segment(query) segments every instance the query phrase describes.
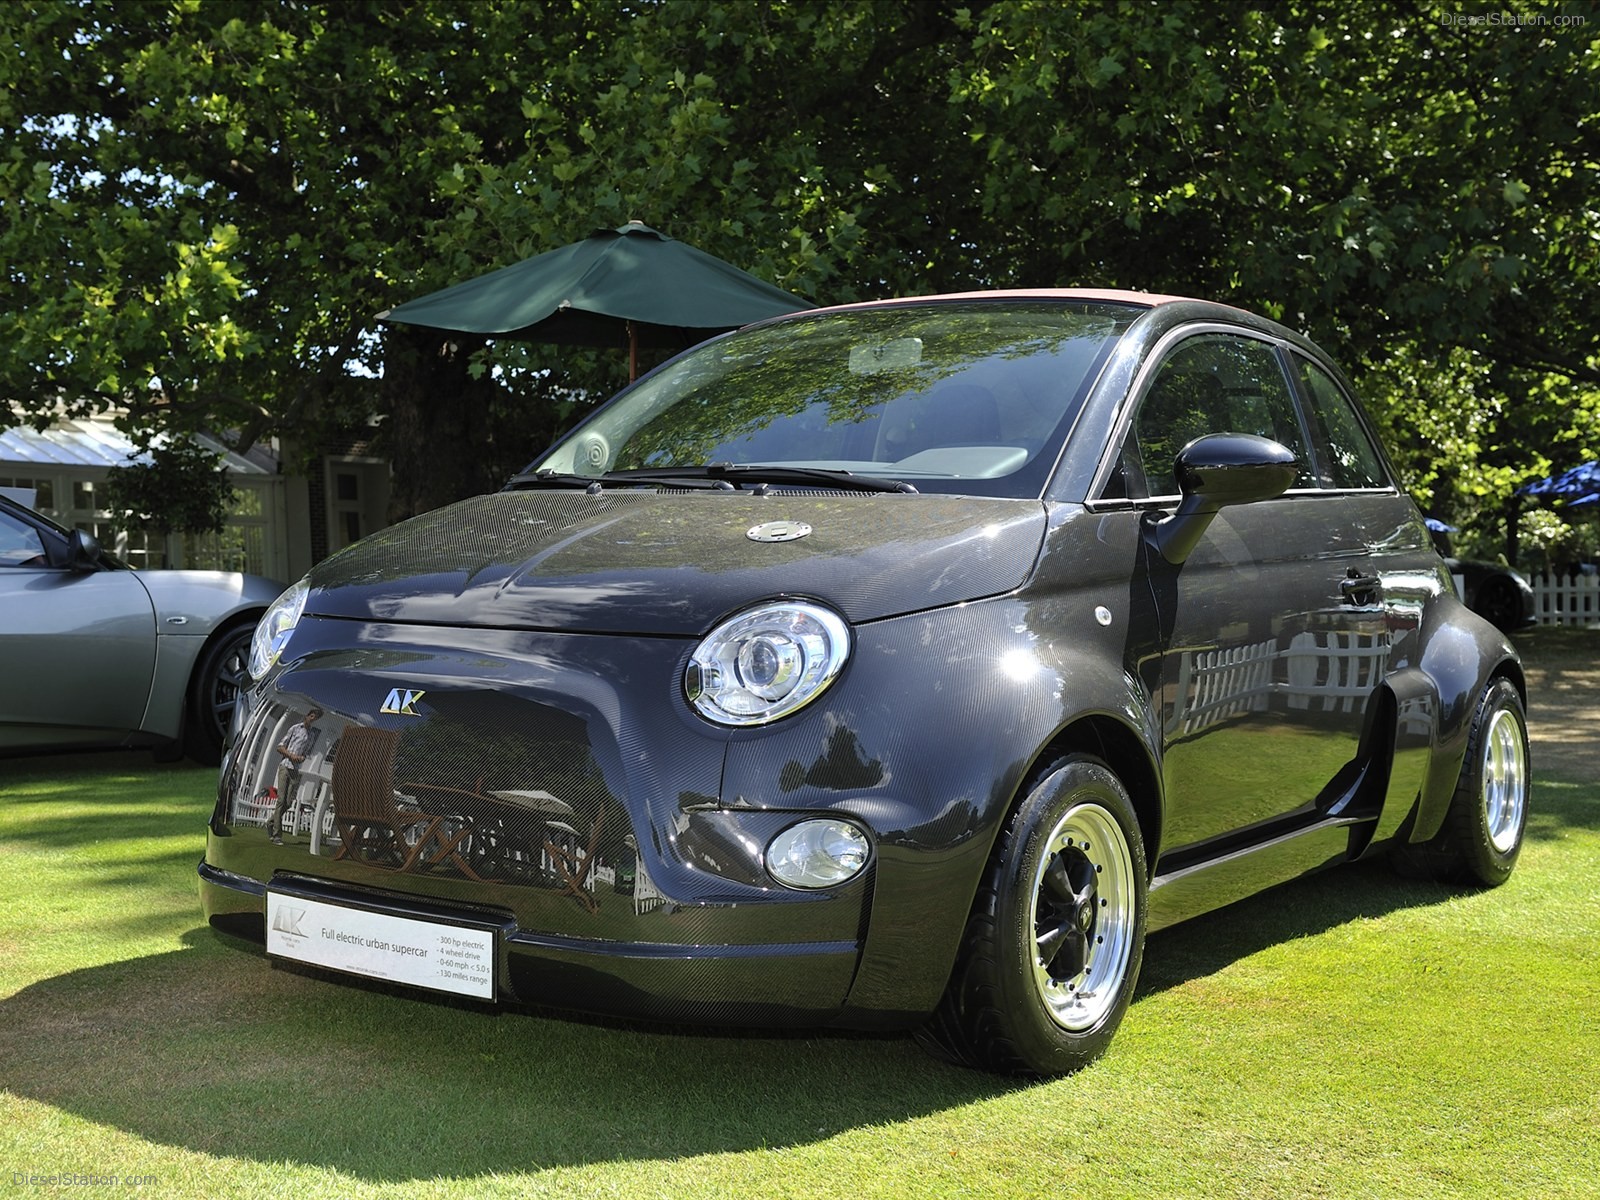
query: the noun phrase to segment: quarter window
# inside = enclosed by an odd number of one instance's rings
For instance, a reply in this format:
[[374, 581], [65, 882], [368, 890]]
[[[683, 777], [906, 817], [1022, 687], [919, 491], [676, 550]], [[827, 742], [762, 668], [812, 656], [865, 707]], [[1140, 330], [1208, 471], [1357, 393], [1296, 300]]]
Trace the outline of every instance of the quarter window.
[[1297, 359], [1297, 367], [1310, 404], [1311, 416], [1328, 475], [1324, 485], [1342, 489], [1367, 489], [1387, 487], [1382, 461], [1350, 399], [1334, 380], [1317, 365], [1305, 359]]

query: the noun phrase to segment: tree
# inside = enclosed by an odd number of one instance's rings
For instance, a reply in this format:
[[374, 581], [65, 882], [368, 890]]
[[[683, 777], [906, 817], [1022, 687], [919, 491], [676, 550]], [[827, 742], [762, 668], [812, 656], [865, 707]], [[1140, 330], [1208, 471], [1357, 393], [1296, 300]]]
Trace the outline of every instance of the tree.
[[[326, 431], [380, 416], [403, 513], [491, 484], [564, 418], [623, 379], [621, 358], [494, 342], [481, 346], [383, 331], [374, 315], [408, 299], [636, 217], [819, 302], [1002, 285], [1114, 284], [1227, 298], [1305, 329], [1381, 385], [1402, 361], [1462, 423], [1488, 401], [1506, 414], [1472, 446], [1495, 469], [1534, 476], [1543, 447], [1594, 444], [1593, 408], [1566, 402], [1600, 387], [1600, 86], [1600, 21], [1587, 6], [1518, 1], [1490, 27], [1442, 7], [1303, 0], [1246, 8], [1185, 0], [1093, 4], [694, 0], [645, 3], [404, 0], [305, 4], [40, 0], [0, 9], [0, 114], [14, 136], [0, 160], [1, 334], [13, 351], [0, 366], [0, 421], [47, 421], [56, 409], [126, 408], [129, 427], [226, 430], [235, 443], [289, 431], [312, 443]], [[1407, 425], [1405, 395], [1377, 394], [1419, 454], [1430, 444]], [[1475, 382], [1470, 394], [1447, 386], [1465, 362]]]
[[175, 438], [158, 443], [148, 451], [148, 460], [108, 470], [103, 501], [105, 508], [119, 518], [122, 526], [141, 526], [158, 534], [163, 540], [173, 532], [189, 534], [214, 534], [223, 532], [235, 493], [219, 456], [184, 438]]

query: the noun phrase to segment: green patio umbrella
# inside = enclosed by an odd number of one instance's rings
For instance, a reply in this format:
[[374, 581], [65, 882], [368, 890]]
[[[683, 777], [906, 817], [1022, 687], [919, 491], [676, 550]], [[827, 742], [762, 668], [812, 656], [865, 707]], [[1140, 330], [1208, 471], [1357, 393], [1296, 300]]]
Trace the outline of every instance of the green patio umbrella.
[[630, 378], [637, 376], [639, 347], [679, 349], [753, 321], [814, 306], [719, 259], [635, 221], [618, 228], [597, 230], [587, 238], [378, 313], [381, 321], [556, 344], [630, 347]]

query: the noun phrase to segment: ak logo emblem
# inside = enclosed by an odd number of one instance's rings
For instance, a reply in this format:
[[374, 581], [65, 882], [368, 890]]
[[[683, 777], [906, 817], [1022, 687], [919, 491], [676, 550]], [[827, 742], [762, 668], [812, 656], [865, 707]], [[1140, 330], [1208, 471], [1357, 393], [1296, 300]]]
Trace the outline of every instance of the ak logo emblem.
[[413, 716], [419, 715], [414, 707], [426, 693], [422, 690], [402, 689], [391, 689], [380, 709], [380, 713]]

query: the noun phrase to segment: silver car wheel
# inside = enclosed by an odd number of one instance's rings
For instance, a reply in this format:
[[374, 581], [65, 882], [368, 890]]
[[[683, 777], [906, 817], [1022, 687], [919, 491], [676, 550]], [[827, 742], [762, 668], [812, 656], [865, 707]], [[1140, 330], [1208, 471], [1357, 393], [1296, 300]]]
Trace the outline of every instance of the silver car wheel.
[[1525, 748], [1520, 723], [1513, 712], [1503, 709], [1496, 711], [1482, 744], [1483, 759], [1480, 774], [1480, 798], [1483, 805], [1488, 836], [1495, 850], [1502, 854], [1508, 853], [1518, 844], [1525, 819], [1529, 783]]
[[1034, 931], [1033, 980], [1046, 1010], [1060, 1027], [1076, 1033], [1096, 1026], [1117, 1002], [1132, 954], [1136, 921], [1136, 889], [1132, 856], [1121, 827], [1110, 812], [1096, 804], [1083, 803], [1067, 811], [1050, 834], [1034, 878], [1030, 922]]

